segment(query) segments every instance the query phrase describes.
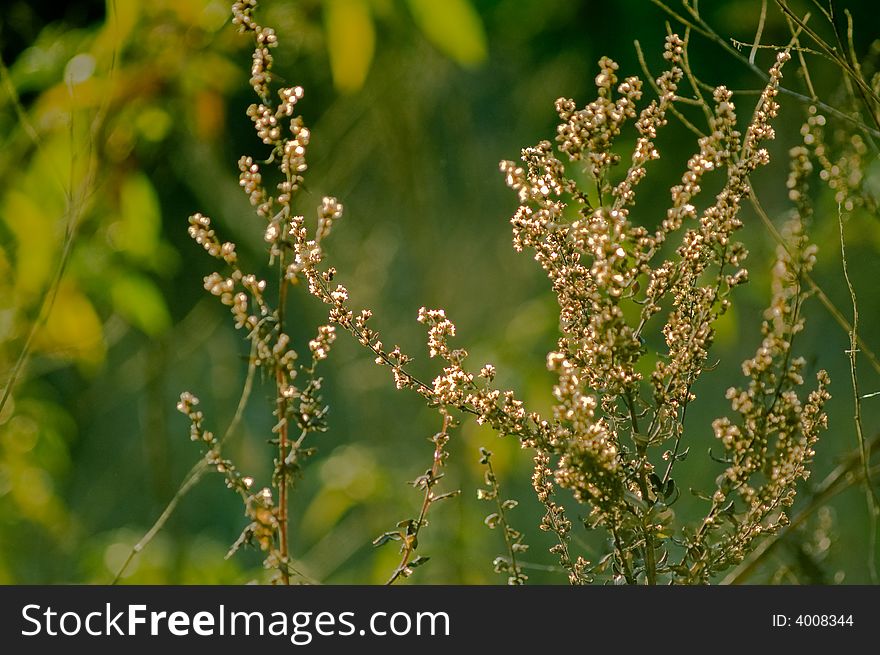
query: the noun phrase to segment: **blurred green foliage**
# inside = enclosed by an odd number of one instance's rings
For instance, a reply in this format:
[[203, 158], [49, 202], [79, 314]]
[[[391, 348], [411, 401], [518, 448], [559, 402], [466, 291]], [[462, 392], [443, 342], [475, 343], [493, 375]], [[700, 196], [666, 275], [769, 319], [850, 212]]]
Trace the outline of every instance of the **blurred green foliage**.
[[[201, 396], [210, 430], [224, 430], [241, 392], [247, 353], [219, 305], [204, 297], [201, 281], [214, 265], [186, 238], [186, 216], [197, 210], [210, 214], [252, 268], [263, 262], [261, 235], [237, 183], [236, 159], [256, 147], [244, 110], [249, 102], [247, 44], [228, 24], [227, 1], [203, 0], [79, 0], [64, 5], [8, 0], [0, 16], [3, 73], [0, 112], [0, 363], [4, 385], [26, 343], [29, 355], [0, 418], [0, 583], [107, 582], [199, 456], [174, 405], [182, 389]], [[302, 107], [314, 135], [304, 203], [313, 206], [327, 193], [346, 203], [344, 225], [334, 234], [331, 256], [357, 302], [375, 310], [377, 327], [411, 353], [425, 353], [415, 311], [423, 305], [447, 308], [473, 358], [496, 363], [501, 379], [541, 412], [551, 401], [543, 357], [555, 341], [554, 304], [538, 267], [511, 250], [507, 220], [516, 203], [497, 173], [497, 162], [554, 133], [556, 96], [590, 100], [595, 59], [607, 53], [629, 74], [641, 73], [632, 42], [638, 38], [658, 71], [665, 15], [647, 0], [608, 2], [557, 0], [264, 0], [264, 22], [278, 31], [277, 71], [307, 90]], [[398, 563], [395, 548], [373, 549], [370, 541], [390, 525], [416, 512], [421, 498], [405, 483], [429, 469], [436, 418], [415, 396], [400, 395], [357, 345], [341, 337], [326, 370], [331, 428], [292, 499], [292, 553], [308, 579], [326, 582], [383, 582]], [[498, 583], [490, 563], [503, 547], [484, 526], [474, 490], [480, 485], [479, 446], [489, 447], [506, 495], [522, 501], [508, 519], [528, 536], [531, 581], [564, 582], [546, 551], [550, 538], [536, 530], [540, 513], [529, 488], [530, 456], [515, 444], [467, 422], [452, 435], [446, 487], [463, 489], [462, 496], [438, 506], [420, 537], [420, 554], [433, 556], [414, 578], [419, 582]], [[240, 503], [211, 475], [186, 498], [165, 529], [127, 572], [130, 583], [238, 583], [261, 578], [256, 554], [222, 558], [242, 527]], [[725, 410], [723, 389], [739, 379], [739, 363], [760, 340], [756, 318], [766, 298], [773, 243], [755, 215], [745, 216], [752, 280], [720, 327], [715, 353], [720, 363], [698, 390], [704, 414], [688, 415], [692, 450], [702, 455], [712, 443], [710, 420]], [[855, 446], [846, 354], [848, 337], [818, 303], [812, 301], [800, 350], [832, 374], [831, 429], [818, 447], [817, 480]], [[849, 260], [860, 297], [864, 339], [878, 351], [879, 217], [860, 209], [849, 216]], [[865, 582], [868, 533], [863, 495], [854, 488], [832, 502], [835, 540], [825, 562], [832, 580]], [[240, 435], [229, 448], [240, 469], [268, 482], [272, 386], [259, 380]], [[805, 107], [785, 97], [771, 168], [754, 182], [775, 219], [786, 216], [786, 149], [796, 142]], [[819, 194], [813, 238], [821, 248], [816, 276], [838, 307], [848, 307], [837, 242], [836, 206], [829, 192]], [[660, 140], [662, 171], [646, 180], [638, 208], [660, 206], [693, 146], [692, 134], [672, 123]], [[745, 90], [760, 86], [749, 70], [706, 41], [694, 38], [693, 67], [707, 82]], [[704, 9], [725, 36], [748, 42], [754, 35], [760, 0], [725, 0]], [[292, 338], [308, 341], [324, 310], [304, 296], [292, 298]], [[866, 52], [878, 26], [870, 1], [845, 3], [857, 14], [857, 47]], [[597, 560], [605, 547], [580, 527], [573, 542], [588, 559]], [[697, 456], [682, 465], [697, 487], [717, 475]], [[771, 11], [763, 42], [788, 42], [784, 21]], [[839, 76], [819, 60], [813, 82], [832, 93]], [[880, 414], [880, 396], [864, 400], [865, 424], [873, 437]], [[863, 365], [862, 389], [880, 390], [880, 375]], [[880, 188], [880, 169], [873, 149], [868, 183]], [[432, 377], [424, 354], [414, 370]], [[684, 513], [696, 502], [682, 497]], [[648, 225], [661, 216], [647, 210]]]

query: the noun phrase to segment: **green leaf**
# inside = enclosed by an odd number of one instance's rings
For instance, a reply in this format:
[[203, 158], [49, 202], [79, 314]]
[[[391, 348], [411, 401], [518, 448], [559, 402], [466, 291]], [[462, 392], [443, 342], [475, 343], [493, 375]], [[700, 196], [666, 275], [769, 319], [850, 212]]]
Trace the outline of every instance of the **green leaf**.
[[372, 544], [375, 548], [383, 545], [393, 540], [395, 541], [399, 541], [403, 538], [399, 532], [386, 532], [373, 540]]
[[408, 4], [414, 20], [427, 39], [443, 53], [464, 67], [472, 68], [485, 61], [487, 54], [486, 34], [481, 18], [469, 0], [408, 0]]
[[163, 296], [152, 281], [145, 277], [130, 272], [120, 276], [114, 276], [109, 279], [111, 298], [115, 310], [131, 324], [150, 336], [157, 336], [170, 328], [172, 321]]
[[431, 558], [427, 556], [420, 556], [408, 563], [407, 567], [411, 569], [416, 568], [424, 564]]
[[349, 93], [359, 90], [363, 86], [373, 58], [375, 43], [375, 28], [366, 0], [326, 0], [324, 11], [324, 18], [327, 40], [327, 45], [334, 85], [340, 92]]
[[719, 457], [713, 454], [711, 446], [708, 450], [709, 457], [714, 461], [718, 463], [728, 465], [732, 464], [731, 459]]
[[597, 573], [603, 573], [607, 568], [609, 564], [611, 564], [615, 553], [608, 553], [602, 557], [590, 571]]
[[688, 489], [692, 495], [702, 500], [708, 501], [712, 501], [712, 496], [698, 489], [692, 487]]

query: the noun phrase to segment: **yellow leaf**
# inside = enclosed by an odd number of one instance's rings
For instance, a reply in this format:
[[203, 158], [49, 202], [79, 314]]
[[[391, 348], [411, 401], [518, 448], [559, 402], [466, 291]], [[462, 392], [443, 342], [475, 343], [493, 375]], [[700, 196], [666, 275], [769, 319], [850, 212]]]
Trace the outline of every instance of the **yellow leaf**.
[[470, 68], [475, 67], [486, 59], [487, 53], [486, 34], [480, 17], [469, 0], [407, 0], [414, 20], [429, 41], [445, 54], [461, 65]]
[[57, 250], [55, 217], [41, 208], [34, 196], [13, 190], [7, 194], [2, 207], [2, 218], [14, 236], [16, 244], [15, 249], [15, 290], [20, 303], [29, 307], [39, 300], [38, 295], [51, 276], [56, 265], [56, 254]]
[[370, 67], [374, 52], [375, 42], [375, 32], [372, 18], [365, 0], [326, 0], [324, 12], [324, 16], [329, 58], [334, 84], [339, 91], [347, 93], [356, 91], [362, 87]]
[[119, 52], [130, 37], [140, 19], [142, 8], [142, 0], [107, 0], [107, 18], [96, 39], [92, 51], [100, 58], [109, 59], [113, 52]]
[[59, 359], [75, 361], [87, 365], [97, 365], [104, 359], [105, 346], [101, 321], [91, 303], [81, 291], [68, 281], [61, 284], [51, 311], [45, 323], [37, 332], [34, 339], [34, 349]]

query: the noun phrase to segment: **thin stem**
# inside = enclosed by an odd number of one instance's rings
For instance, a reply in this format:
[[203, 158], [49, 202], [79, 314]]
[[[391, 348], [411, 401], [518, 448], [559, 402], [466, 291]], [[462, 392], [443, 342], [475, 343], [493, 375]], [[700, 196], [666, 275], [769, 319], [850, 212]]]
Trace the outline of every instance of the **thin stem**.
[[[845, 332], [849, 334], [852, 330], [852, 326], [839, 309], [809, 273], [804, 272], [803, 276], [804, 280], [826, 309]], [[749, 199], [755, 211], [778, 245], [782, 246], [788, 255], [792, 254], [784, 240], [760, 202], [753, 186], [750, 185]], [[880, 374], [880, 360], [870, 347], [866, 344], [861, 336], [856, 334], [858, 349], [868, 360], [874, 369]]]
[[[75, 157], [74, 134], [74, 107], [72, 101], [70, 108], [70, 134], [71, 156], [69, 185], [65, 185], [53, 166], [52, 170], [64, 192], [66, 203], [64, 215], [65, 233], [61, 256], [49, 287], [45, 291], [37, 316], [30, 329], [0, 398], [0, 412], [2, 412], [29, 357], [34, 339], [53, 309], [69, 260], [81, 218], [85, 211], [85, 205], [92, 194], [97, 177], [98, 161], [93, 155], [97, 135], [105, 123], [112, 94], [106, 93], [96, 112], [90, 127], [87, 156], [88, 166], [79, 188], [74, 190], [74, 161]], [[18, 118], [29, 137], [39, 150], [43, 150], [43, 145], [22, 104], [4, 62], [0, 58], [0, 78], [10, 97]], [[107, 78], [111, 89], [115, 78], [118, 44], [114, 44], [111, 56]], [[114, 25], [116, 20], [116, 2], [112, 0], [111, 5]]]
[[853, 318], [850, 333], [850, 347], [848, 351], [851, 381], [854, 398], [854, 421], [862, 467], [862, 472], [869, 514], [869, 522], [871, 547], [869, 548], [868, 565], [872, 582], [876, 584], [877, 578], [875, 543], [878, 506], [878, 500], [871, 483], [868, 454], [863, 431], [861, 409], [861, 395], [858, 382], [857, 367], [859, 315], [856, 293], [849, 274], [846, 252], [845, 232], [842, 211], [838, 206], [838, 220], [840, 235], [840, 243], [843, 271], [852, 303]]
[[804, 80], [810, 95], [814, 101], [818, 101], [818, 96], [812, 83], [812, 80], [806, 63], [806, 59], [803, 52], [798, 39], [797, 32], [790, 18], [786, 17], [787, 24], [790, 32], [795, 41], [795, 48], [793, 48], [796, 52], [799, 60], [800, 68], [804, 76]]
[[[45, 153], [45, 149], [42, 141], [36, 129], [27, 114], [27, 112], [22, 103], [20, 97], [10, 76], [8, 68], [0, 56], [0, 82], [8, 95], [19, 122], [23, 130], [38, 151]], [[53, 164], [54, 162], [53, 157], [46, 157], [46, 161], [50, 164], [53, 176], [63, 192], [67, 194], [68, 190], [58, 171]]]
[[520, 571], [516, 558], [516, 553], [514, 549], [510, 533], [510, 528], [505, 513], [502, 500], [500, 497], [500, 491], [491, 462], [487, 461], [487, 468], [495, 481], [496, 493], [495, 501], [500, 520], [505, 543], [510, 560], [512, 575], [519, 577]]
[[686, 27], [684, 43], [682, 50], [682, 68], [694, 92], [700, 107], [704, 114], [707, 125], [711, 131], [713, 123], [713, 115], [701, 92], [695, 76], [690, 65], [689, 56], [689, 43], [691, 28]]
[[[276, 391], [279, 439], [279, 497], [278, 516], [279, 543], [282, 560], [280, 571], [283, 584], [290, 585], [290, 577], [287, 565], [290, 559], [288, 534], [289, 526], [289, 506], [287, 458], [288, 454], [288, 427], [286, 387], [284, 373], [280, 363], [276, 363]], [[280, 278], [278, 313], [278, 333], [282, 334], [288, 286], [282, 257], [280, 268], [281, 273]]]
[[680, 429], [675, 438], [674, 446], [661, 483], [665, 486], [670, 478], [673, 468], [678, 456], [681, 441], [683, 436], [687, 410], [690, 399], [692, 385], [688, 385], [686, 392], [682, 410], [682, 415], [680, 423]]
[[505, 505], [506, 501], [501, 499], [501, 488], [491, 462], [491, 452], [481, 447], [482, 456], [480, 463], [486, 466], [485, 481], [491, 495], [491, 499], [494, 499], [497, 511], [497, 522], [488, 527], [498, 527], [502, 530], [508, 557], [507, 562], [509, 567], [506, 571], [511, 574], [507, 582], [512, 585], [521, 585], [528, 579], [522, 572], [515, 556], [523, 536], [509, 525], [505, 511]]
[[[643, 51], [637, 39], [634, 44], [639, 62], [643, 72], [652, 88], [659, 97], [660, 90], [656, 83], [655, 79], [648, 67]], [[699, 138], [706, 136], [692, 123], [672, 104], [669, 104], [669, 110], [682, 124]], [[698, 104], [698, 101], [688, 98], [677, 97], [676, 101], [687, 104]]]
[[755, 65], [755, 59], [760, 43], [765, 23], [767, 10], [767, 0], [762, 0], [761, 11], [758, 25], [752, 48], [750, 52], [748, 60], [751, 65]]
[[6, 404], [30, 354], [34, 339], [51, 314], [71, 255], [80, 220], [85, 210], [85, 203], [90, 194], [91, 188], [96, 178], [97, 165], [90, 157], [90, 163], [85, 177], [77, 193], [65, 192], [67, 207], [64, 214], [65, 232], [61, 255], [52, 279], [44, 294], [36, 319], [31, 325], [27, 336], [0, 398], [0, 412]]
[[401, 559], [394, 572], [385, 584], [390, 586], [403, 575], [417, 546], [419, 532], [426, 523], [426, 516], [435, 499], [433, 491], [434, 484], [440, 475], [440, 470], [443, 465], [444, 453], [443, 449], [448, 435], [451, 419], [448, 413], [444, 413], [441, 431], [434, 439], [435, 445], [433, 461], [428, 480], [425, 485], [425, 490], [422, 505], [411, 535], [405, 535], [401, 552]]
[[[837, 49], [830, 46], [814, 31], [806, 25], [806, 21], [799, 18], [788, 6], [784, 0], [775, 0], [782, 11], [806, 32], [820, 48], [827, 53], [854, 83], [869, 115], [879, 129], [880, 127], [880, 118], [872, 105], [872, 101], [875, 103], [880, 102], [880, 98], [866, 82], [857, 67], [853, 64], [855, 60], [853, 52], [849, 52], [849, 58], [844, 54], [840, 54]], [[846, 51], [835, 24], [831, 19], [832, 26], [842, 50]], [[851, 28], [851, 21], [848, 26]]]
[[[849, 75], [859, 88], [876, 102], [880, 99], [858, 72], [846, 55], [839, 52], [831, 46], [811, 28], [807, 26], [806, 19], [802, 19], [789, 8], [785, 0], [774, 0], [786, 16], [790, 18], [830, 57]], [[840, 44], [842, 49], [845, 49], [836, 28], [834, 21], [830, 21]], [[871, 112], [872, 118], [876, 121], [878, 117]], [[849, 57], [854, 59], [854, 53], [850, 52]]]
[[[646, 573], [646, 582], [650, 585], [656, 585], [656, 565], [654, 555], [654, 541], [650, 528], [642, 520], [642, 531], [645, 541], [644, 557]], [[647, 447], [640, 438], [634, 439], [638, 457], [638, 485], [645, 503], [650, 503], [646, 472], [648, 462], [647, 453]], [[624, 397], [630, 416], [631, 427], [634, 437], [639, 434], [639, 427], [633, 399], [630, 390], [626, 389]]]
[[[718, 45], [724, 50], [748, 67], [764, 81], [769, 80], [769, 75], [756, 65], [749, 63], [748, 58], [732, 46], [701, 19], [697, 19], [699, 24], [687, 19], [674, 11], [661, 0], [649, 0], [654, 4], [687, 27], [701, 34]], [[880, 137], [880, 129], [867, 125], [862, 121], [824, 102], [816, 100], [779, 84], [778, 91], [807, 105], [815, 105], [820, 108], [826, 113], [834, 116], [855, 126], [862, 131], [875, 137]]]
[[136, 555], [146, 548], [165, 525], [177, 508], [180, 502], [199, 481], [210, 468], [206, 456], [196, 463], [187, 474], [176, 492], [152, 526], [131, 549], [123, 563], [112, 580], [111, 585], [117, 585]]
[[628, 584], [633, 585], [637, 583], [633, 575], [626, 557], [624, 549], [619, 535], [615, 527], [611, 525], [610, 529], [615, 547], [622, 569], [624, 577]]

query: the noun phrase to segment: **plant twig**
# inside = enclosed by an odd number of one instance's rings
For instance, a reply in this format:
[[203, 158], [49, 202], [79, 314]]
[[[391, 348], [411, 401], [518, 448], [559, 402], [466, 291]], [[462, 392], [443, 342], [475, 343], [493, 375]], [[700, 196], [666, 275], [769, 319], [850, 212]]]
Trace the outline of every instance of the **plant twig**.
[[[444, 464], [445, 454], [444, 447], [448, 440], [448, 432], [451, 422], [451, 416], [444, 410], [441, 431], [433, 437], [434, 449], [432, 466], [426, 475], [417, 480], [414, 485], [424, 485], [424, 493], [422, 505], [418, 516], [406, 533], [402, 535], [401, 557], [400, 561], [392, 574], [385, 584], [389, 586], [402, 577], [408, 575], [412, 556], [418, 545], [418, 537], [422, 527], [427, 525], [426, 517], [433, 503], [440, 498], [434, 494], [433, 488], [442, 476], [440, 471]], [[443, 493], [442, 498], [450, 497]]]
[[861, 394], [859, 388], [857, 369], [859, 314], [856, 292], [850, 276], [847, 262], [845, 234], [843, 215], [840, 207], [838, 207], [838, 221], [840, 233], [840, 243], [843, 273], [849, 292], [852, 304], [853, 318], [850, 333], [850, 346], [848, 351], [854, 406], [853, 420], [855, 425], [869, 515], [870, 542], [869, 547], [868, 566], [872, 582], [876, 584], [877, 580], [876, 559], [876, 534], [878, 507], [878, 499], [871, 483], [868, 454], [863, 431], [861, 408]]
[[[656, 94], [660, 95], [660, 90], [656, 83], [653, 75], [649, 69], [642, 49], [639, 41], [635, 39], [634, 44], [639, 62], [642, 70], [646, 78]], [[704, 134], [675, 107], [674, 104], [670, 104], [669, 110], [682, 124], [699, 138], [703, 138]], [[698, 101], [688, 98], [678, 97], [676, 101], [688, 104], [698, 104]]]
[[767, 0], [762, 0], [760, 17], [752, 48], [750, 52], [748, 60], [751, 65], [755, 65], [755, 59], [760, 43], [765, 23], [767, 10]]
[[[728, 53], [747, 66], [765, 82], [769, 79], [767, 75], [760, 67], [749, 63], [748, 58], [731, 45], [701, 19], [696, 22], [687, 19], [671, 9], [661, 0], [649, 0], [654, 4], [687, 27], [701, 34], [718, 45]], [[815, 105], [820, 108], [826, 113], [834, 116], [855, 126], [862, 131], [875, 137], [880, 137], [880, 129], [867, 125], [862, 121], [822, 101], [818, 101], [805, 95], [780, 84], [777, 91], [808, 105]]]
[[497, 511], [487, 516], [484, 522], [491, 529], [498, 527], [502, 531], [508, 557], [497, 557], [494, 563], [496, 572], [505, 572], [509, 574], [508, 583], [512, 585], [521, 585], [525, 583], [528, 577], [523, 573], [516, 556], [517, 552], [524, 552], [529, 547], [522, 543], [523, 534], [511, 527], [506, 514], [506, 510], [514, 508], [518, 503], [513, 500], [506, 500], [501, 498], [500, 484], [491, 462], [492, 453], [484, 448], [480, 448], [481, 457], [480, 462], [486, 467], [485, 476], [486, 488], [478, 490], [478, 498], [487, 501], [494, 501]]
[[[777, 546], [793, 531], [806, 521], [812, 514], [850, 486], [862, 481], [864, 473], [861, 469], [862, 454], [859, 448], [847, 455], [843, 461], [821, 482], [811, 497], [809, 503], [791, 517], [790, 523], [774, 538], [764, 540], [733, 570], [720, 581], [722, 585], [740, 584], [746, 581], [749, 577]], [[880, 452], [880, 435], [876, 435], [867, 445], [868, 453]]]
[[[285, 385], [284, 372], [281, 364], [276, 362], [275, 373], [279, 439], [278, 447], [279, 451], [279, 495], [278, 518], [279, 544], [282, 560], [280, 570], [282, 582], [286, 585], [290, 585], [290, 578], [287, 566], [290, 558], [288, 537], [289, 519], [288, 485], [289, 481], [287, 460], [289, 444], [288, 437], [287, 397], [284, 389]], [[288, 286], [283, 259], [280, 266], [279, 298], [277, 314], [278, 318], [278, 330], [279, 334], [283, 333], [283, 324], [286, 307], [287, 290]]]
[[[852, 326], [839, 309], [809, 273], [804, 273], [802, 277], [822, 304], [844, 331], [848, 334], [852, 331]], [[753, 208], [778, 245], [782, 246], [790, 256], [790, 250], [760, 202], [753, 186], [750, 186], [749, 198]], [[880, 374], [880, 360], [870, 347], [866, 344], [861, 336], [856, 334], [859, 350], [868, 360], [873, 368]]]

